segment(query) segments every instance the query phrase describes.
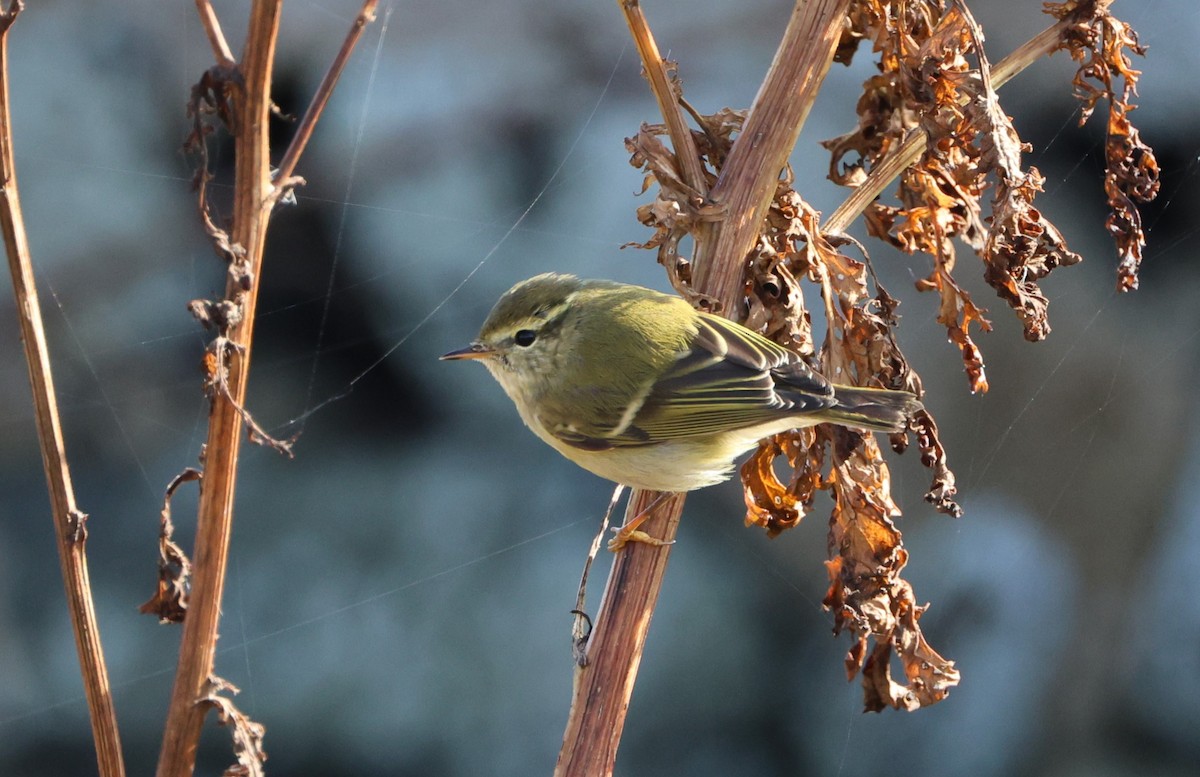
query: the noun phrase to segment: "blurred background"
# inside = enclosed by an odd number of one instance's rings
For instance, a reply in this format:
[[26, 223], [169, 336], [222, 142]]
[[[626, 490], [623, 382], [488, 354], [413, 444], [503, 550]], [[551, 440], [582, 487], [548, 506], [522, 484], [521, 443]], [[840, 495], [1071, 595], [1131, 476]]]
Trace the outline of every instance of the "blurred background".
[[[244, 448], [217, 672], [243, 689], [236, 704], [267, 727], [268, 772], [280, 775], [549, 775], [571, 701], [570, 610], [582, 562], [611, 490], [534, 439], [484, 369], [435, 360], [471, 338], [495, 298], [517, 280], [550, 269], [668, 288], [652, 253], [618, 247], [649, 235], [633, 218], [640, 182], [621, 141], [658, 115], [615, 3], [383, 1], [298, 169], [309, 183], [271, 223], [248, 408], [268, 429], [302, 433], [294, 462], [253, 445]], [[1051, 337], [1031, 345], [964, 249], [957, 277], [990, 312], [997, 331], [979, 337], [992, 391], [970, 396], [958, 353], [933, 320], [936, 300], [913, 289], [930, 262], [868, 244], [883, 282], [903, 303], [902, 346], [925, 383], [960, 485], [965, 518], [938, 516], [920, 499], [929, 481], [914, 452], [890, 459], [917, 599], [933, 603], [922, 623], [933, 646], [960, 666], [964, 680], [943, 704], [914, 713], [862, 714], [860, 685], [846, 682], [841, 660], [849, 645], [822, 610], [827, 499], [796, 529], [774, 540], [744, 526], [736, 482], [691, 496], [643, 660], [617, 767], [625, 775], [1181, 775], [1200, 764], [1200, 601], [1191, 590], [1200, 546], [1198, 219], [1200, 212], [1200, 20], [1190, 0], [1114, 3], [1149, 47], [1135, 120], [1163, 167], [1162, 196], [1143, 212], [1149, 239], [1140, 292], [1115, 294], [1115, 252], [1104, 231], [1102, 122], [1080, 129], [1065, 55], [1038, 64], [1001, 93], [1048, 184], [1039, 204], [1087, 261], [1049, 278]], [[206, 339], [185, 303], [221, 294], [224, 270], [200, 228], [182, 144], [188, 91], [213, 60], [191, 2], [30, 3], [9, 38], [18, 171], [80, 506], [89, 513], [91, 573], [130, 775], [152, 773], [171, 685], [180, 632], [136, 611], [155, 586], [156, 535], [163, 488], [180, 469], [196, 464], [207, 418], [199, 365]], [[87, 775], [96, 771], [10, 294], [0, 293], [0, 774]], [[679, 61], [687, 99], [703, 112], [750, 105], [791, 9], [783, 0], [651, 2], [645, 8], [664, 53]], [[358, 10], [358, 0], [292, 1], [284, 7], [275, 97], [285, 112], [300, 114]], [[826, 214], [842, 200], [817, 141], [848, 131], [871, 57], [863, 50], [850, 68], [835, 65], [793, 157], [798, 191]], [[1035, 0], [974, 1], [993, 63], [1050, 22]], [[230, 761], [226, 733], [209, 723], [197, 774], [218, 774]], [[185, 486], [173, 504], [178, 539], [191, 548], [196, 490]], [[215, 4], [236, 52], [245, 36], [245, 3]], [[597, 605], [609, 562], [601, 557], [588, 605]], [[214, 150], [217, 172], [229, 175], [229, 146]], [[277, 125], [280, 154], [290, 128]]]

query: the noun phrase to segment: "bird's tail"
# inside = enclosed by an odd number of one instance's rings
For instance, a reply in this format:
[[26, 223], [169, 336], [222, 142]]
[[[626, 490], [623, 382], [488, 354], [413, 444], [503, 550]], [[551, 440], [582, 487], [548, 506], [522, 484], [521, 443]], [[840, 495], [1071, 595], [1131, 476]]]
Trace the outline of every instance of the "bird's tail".
[[823, 412], [826, 418], [831, 422], [851, 427], [891, 433], [904, 431], [913, 414], [923, 409], [923, 405], [917, 397], [909, 392], [837, 385], [835, 389], [836, 405]]

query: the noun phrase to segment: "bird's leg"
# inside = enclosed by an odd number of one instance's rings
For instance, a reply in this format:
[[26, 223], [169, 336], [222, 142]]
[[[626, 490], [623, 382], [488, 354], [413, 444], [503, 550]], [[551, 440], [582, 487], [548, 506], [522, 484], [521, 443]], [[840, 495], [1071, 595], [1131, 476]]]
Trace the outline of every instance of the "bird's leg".
[[652, 515], [654, 509], [669, 496], [672, 492], [662, 492], [653, 502], [624, 524], [620, 529], [614, 530], [616, 534], [608, 544], [608, 549], [613, 552], [620, 550], [627, 542], [639, 542], [658, 547], [674, 544], [674, 540], [666, 541], [653, 537], [637, 528]]
[[572, 652], [577, 665], [581, 667], [587, 664], [586, 646], [591, 632], [591, 620], [584, 610], [586, 587], [591, 567], [599, 550], [601, 540], [607, 532], [611, 516], [626, 486], [618, 484], [614, 491], [600, 528], [591, 544], [578, 587], [576, 606], [571, 612], [575, 617], [572, 629]]

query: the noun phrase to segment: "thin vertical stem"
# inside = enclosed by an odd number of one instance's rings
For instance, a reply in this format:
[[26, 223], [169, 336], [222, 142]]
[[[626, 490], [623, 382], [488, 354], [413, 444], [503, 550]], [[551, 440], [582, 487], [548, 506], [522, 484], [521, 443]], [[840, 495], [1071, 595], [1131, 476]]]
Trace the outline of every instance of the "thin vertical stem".
[[[586, 650], [586, 665], [576, 667], [574, 678], [574, 697], [555, 773], [556, 777], [597, 777], [611, 774], [652, 617], [668, 562], [670, 546], [653, 546], [638, 541], [625, 544], [614, 561]], [[682, 513], [685, 494], [672, 494], [660, 503], [643, 527], [650, 536], [673, 541]], [[639, 490], [633, 492], [626, 515], [631, 518], [650, 508], [663, 494]]]
[[[207, 707], [197, 703], [213, 670], [234, 505], [237, 463], [244, 419], [239, 409], [244, 404], [250, 360], [257, 293], [267, 227], [273, 202], [268, 139], [272, 71], [282, 0], [253, 0], [247, 41], [240, 67], [241, 83], [235, 95], [235, 169], [232, 244], [241, 248], [253, 282], [242, 298], [242, 320], [229, 331], [227, 392], [215, 392], [212, 398], [200, 499], [190, 602], [181, 637], [180, 656], [158, 768], [158, 777], [187, 777], [194, 769], [195, 753]], [[231, 279], [226, 296], [232, 298], [241, 292]]]
[[231, 67], [236, 64], [231, 51], [210, 0], [196, 0], [197, 11], [215, 57], [219, 66], [224, 67]]
[[335, 58], [314, 95], [280, 164], [275, 177], [281, 188], [293, 174], [299, 159], [306, 147], [316, 125], [350, 57], [366, 26], [374, 21], [378, 0], [365, 0], [363, 5]]
[[641, 59], [646, 76], [664, 119], [680, 168], [680, 174], [684, 181], [701, 195], [707, 194], [707, 185], [701, 160], [680, 106], [678, 94], [669, 76], [666, 63], [662, 58], [643, 11], [638, 0], [618, 0]]
[[92, 599], [85, 547], [87, 534], [86, 517], [77, 507], [68, 465], [41, 312], [19, 200], [13, 150], [8, 78], [8, 33], [23, 5], [18, 0], [0, 15], [0, 176], [0, 225], [12, 278], [24, 349], [32, 388], [36, 421], [69, 610], [95, 742], [99, 772], [102, 777], [121, 777], [124, 772], [117, 722]]

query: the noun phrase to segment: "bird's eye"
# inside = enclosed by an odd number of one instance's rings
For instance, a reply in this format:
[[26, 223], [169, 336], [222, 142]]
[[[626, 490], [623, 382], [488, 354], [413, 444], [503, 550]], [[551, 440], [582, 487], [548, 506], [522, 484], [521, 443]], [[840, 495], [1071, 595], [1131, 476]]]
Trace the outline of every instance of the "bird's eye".
[[534, 342], [536, 338], [536, 332], [528, 329], [523, 329], [516, 332], [514, 336], [514, 341], [518, 346], [525, 347], [531, 346]]

